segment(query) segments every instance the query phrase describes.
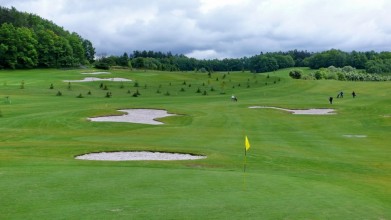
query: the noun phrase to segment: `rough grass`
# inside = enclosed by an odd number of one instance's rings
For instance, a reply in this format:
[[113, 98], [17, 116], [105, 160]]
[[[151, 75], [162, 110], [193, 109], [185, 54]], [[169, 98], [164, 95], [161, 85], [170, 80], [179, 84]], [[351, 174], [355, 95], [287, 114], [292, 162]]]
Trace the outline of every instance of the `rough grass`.
[[[0, 152], [0, 219], [222, 219], [391, 219], [391, 190], [390, 135], [391, 127], [390, 82], [351, 82], [294, 80], [289, 78], [287, 69], [268, 74], [234, 73], [213, 73], [210, 79], [206, 73], [182, 72], [160, 72], [116, 70], [109, 75], [96, 75], [102, 78], [122, 77], [138, 81], [139, 87], [134, 87], [134, 82], [115, 82], [71, 83], [71, 90], [63, 80], [83, 79], [85, 70], [29, 70], [29, 71], [0, 71], [0, 99], [10, 96], [11, 103], [0, 102]], [[150, 150], [204, 154], [209, 159], [193, 161], [144, 161], [112, 162], [75, 160], [73, 156], [91, 152], [116, 150]], [[157, 126], [151, 125], [114, 123], [95, 123], [87, 121], [87, 117], [117, 114], [116, 110], [127, 108], [156, 108], [183, 115], [160, 119], [166, 124]], [[248, 109], [257, 105], [296, 109], [317, 108], [336, 108], [337, 115], [296, 115], [273, 109]], [[244, 134], [248, 136], [251, 144], [247, 159], [247, 173], [243, 173]], [[328, 105], [328, 96], [336, 96], [341, 89], [346, 93], [343, 99], [334, 99], [334, 105]], [[113, 97], [105, 98], [107, 91], [100, 88], [100, 83], [106, 84]], [[128, 91], [134, 92], [138, 89], [141, 95], [135, 98]], [[230, 102], [231, 94], [238, 96], [238, 102]], [[367, 135], [363, 138], [347, 137], [343, 135]], [[354, 100], [350, 94], [354, 90], [357, 96]], [[198, 88], [207, 95], [195, 92]], [[55, 96], [59, 90], [63, 96]], [[19, 88], [24, 80], [24, 89]], [[81, 93], [84, 99], [76, 98]]]

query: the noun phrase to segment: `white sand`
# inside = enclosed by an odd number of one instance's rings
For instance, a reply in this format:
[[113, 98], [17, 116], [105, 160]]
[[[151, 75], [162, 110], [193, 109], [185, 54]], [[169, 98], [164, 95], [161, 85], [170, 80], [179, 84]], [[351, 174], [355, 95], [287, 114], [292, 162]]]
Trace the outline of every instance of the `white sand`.
[[133, 80], [122, 78], [103, 78], [103, 79], [101, 78], [91, 77], [87, 77], [81, 80], [62, 80], [65, 82], [85, 82], [102, 81], [131, 81]]
[[148, 109], [129, 109], [125, 110], [117, 110], [126, 113], [128, 113], [120, 116], [109, 116], [101, 117], [87, 118], [90, 120], [96, 122], [119, 122], [136, 123], [147, 124], [156, 125], [163, 124], [163, 123], [155, 120], [155, 119], [170, 116], [174, 116], [177, 114], [169, 114], [166, 110]]
[[265, 108], [276, 109], [291, 112], [292, 114], [309, 115], [325, 115], [336, 114], [334, 109], [313, 109], [299, 110], [287, 109], [275, 107], [261, 106], [251, 106], [248, 108]]
[[112, 74], [109, 72], [87, 72], [85, 73], [80, 73], [83, 74], [95, 75], [104, 74]]
[[171, 153], [153, 152], [142, 151], [138, 152], [107, 152], [93, 153], [77, 156], [76, 159], [85, 160], [94, 160], [117, 161], [130, 161], [151, 160], [189, 160], [204, 159], [207, 157], [205, 156], [198, 156], [187, 154]]
[[342, 136], [345, 136], [343, 137], [354, 138], [365, 138], [368, 136], [366, 135], [359, 135], [347, 134]]

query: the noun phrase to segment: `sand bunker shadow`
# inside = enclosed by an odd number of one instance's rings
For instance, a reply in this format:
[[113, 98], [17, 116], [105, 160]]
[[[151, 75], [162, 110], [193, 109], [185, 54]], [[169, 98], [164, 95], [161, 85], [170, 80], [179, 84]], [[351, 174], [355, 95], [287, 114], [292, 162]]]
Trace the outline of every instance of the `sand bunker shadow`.
[[277, 107], [259, 106], [251, 106], [248, 108], [264, 108], [281, 110], [291, 112], [292, 114], [307, 115], [331, 115], [336, 114], [334, 109], [303, 109], [305, 110], [297, 109], [298, 110], [290, 109], [286, 109]]
[[178, 116], [175, 114], [169, 114], [166, 110], [150, 109], [127, 109], [125, 110], [119, 110], [117, 111], [123, 112], [127, 113], [126, 114], [118, 116], [112, 116], [96, 117], [88, 118], [88, 120], [96, 122], [119, 122], [136, 123], [145, 124], [156, 125], [165, 124], [161, 122], [156, 120], [156, 119], [170, 116]]
[[135, 151], [125, 152], [121, 151], [119, 152], [106, 152], [92, 153], [76, 156], [75, 159], [84, 160], [110, 161], [142, 161], [149, 160], [160, 161], [183, 160], [195, 160], [208, 158], [206, 156], [178, 153], [153, 152], [147, 151]]

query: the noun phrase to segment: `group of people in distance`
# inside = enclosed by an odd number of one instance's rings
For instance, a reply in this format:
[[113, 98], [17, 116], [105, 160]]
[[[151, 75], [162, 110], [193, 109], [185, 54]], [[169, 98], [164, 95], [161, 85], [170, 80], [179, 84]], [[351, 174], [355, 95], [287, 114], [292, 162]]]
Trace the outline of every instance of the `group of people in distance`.
[[[337, 98], [343, 98], [344, 93], [343, 92], [342, 90], [339, 94], [338, 92]], [[333, 101], [333, 97], [329, 97], [329, 101], [331, 105]], [[356, 96], [356, 94], [353, 90], [352, 95], [352, 97], [355, 98]]]
[[[342, 92], [344, 91], [342, 91], [338, 93], [337, 98], [343, 98], [344, 93]], [[231, 98], [232, 101], [237, 102], [237, 100], [236, 96], [232, 95]], [[329, 98], [329, 103], [332, 104], [333, 102], [333, 98], [331, 95]], [[356, 96], [356, 94], [353, 90], [352, 95], [353, 98], [357, 97]]]

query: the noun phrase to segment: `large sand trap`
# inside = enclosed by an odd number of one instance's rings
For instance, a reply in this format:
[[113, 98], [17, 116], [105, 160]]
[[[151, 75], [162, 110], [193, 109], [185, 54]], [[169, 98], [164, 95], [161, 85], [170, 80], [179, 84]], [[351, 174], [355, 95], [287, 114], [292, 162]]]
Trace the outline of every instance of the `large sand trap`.
[[80, 73], [83, 74], [95, 75], [104, 74], [112, 74], [109, 72], [86, 72], [84, 73]]
[[155, 120], [155, 119], [170, 116], [174, 116], [177, 114], [169, 114], [166, 110], [148, 109], [129, 109], [125, 110], [117, 110], [126, 113], [128, 113], [120, 116], [109, 116], [101, 117], [87, 118], [90, 120], [96, 122], [119, 122], [138, 123], [156, 125], [163, 124], [163, 123]]
[[292, 114], [309, 115], [326, 115], [335, 114], [334, 109], [313, 109], [299, 110], [287, 109], [275, 107], [261, 106], [252, 106], [248, 108], [268, 108], [281, 110], [291, 112]]
[[171, 153], [153, 152], [141, 151], [139, 152], [107, 152], [93, 153], [77, 156], [76, 159], [85, 160], [96, 160], [103, 161], [101, 160], [110, 161], [130, 161], [153, 160], [188, 160], [205, 159], [207, 156], [199, 156], [188, 154]]
[[103, 78], [89, 77], [87, 77], [81, 80], [64, 80], [64, 82], [85, 82], [102, 81], [131, 81], [133, 80], [122, 78], [105, 78], [101, 79]]

